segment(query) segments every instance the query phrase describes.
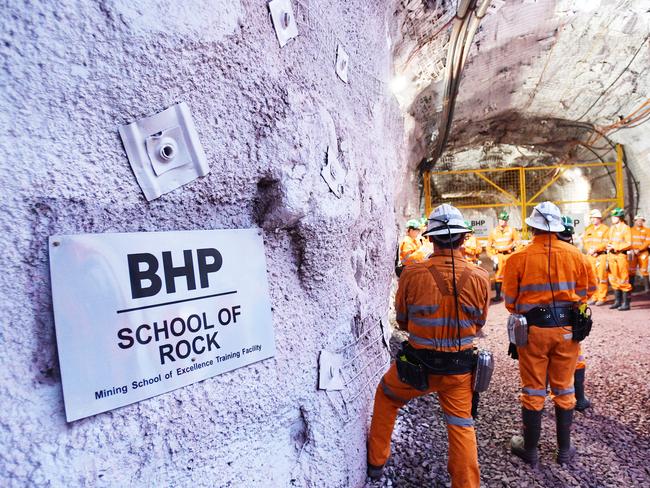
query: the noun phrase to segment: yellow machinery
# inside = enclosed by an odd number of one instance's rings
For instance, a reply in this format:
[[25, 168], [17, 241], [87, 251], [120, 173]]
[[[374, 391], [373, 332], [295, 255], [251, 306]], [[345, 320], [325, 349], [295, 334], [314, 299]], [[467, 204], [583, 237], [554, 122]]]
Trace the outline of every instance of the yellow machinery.
[[[616, 145], [617, 160], [614, 162], [603, 162], [568, 164], [541, 166], [473, 169], [450, 171], [426, 171], [423, 176], [425, 205], [427, 216], [435, 205], [446, 202], [450, 203], [461, 209], [479, 209], [513, 207], [519, 208], [522, 216], [522, 233], [525, 237], [528, 233], [524, 218], [528, 213], [528, 207], [532, 207], [544, 200], [544, 193], [555, 184], [569, 170], [580, 168], [588, 168], [593, 173], [598, 173], [601, 167], [603, 171], [603, 176], [611, 176], [611, 169], [615, 170], [614, 187], [610, 194], [597, 198], [573, 199], [553, 201], [556, 205], [585, 203], [599, 206], [608, 205], [603, 212], [604, 216], [614, 207], [624, 207], [623, 153], [621, 145]], [[438, 196], [433, 195], [432, 184], [434, 188], [444, 188], [444, 201]]]

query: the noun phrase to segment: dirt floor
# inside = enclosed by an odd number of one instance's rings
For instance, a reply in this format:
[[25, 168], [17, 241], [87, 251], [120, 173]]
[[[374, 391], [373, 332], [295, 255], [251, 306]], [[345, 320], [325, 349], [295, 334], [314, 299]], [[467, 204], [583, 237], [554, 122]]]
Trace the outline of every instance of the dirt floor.
[[[594, 325], [592, 333], [582, 344], [587, 358], [586, 391], [594, 406], [584, 413], [575, 413], [572, 439], [578, 450], [578, 456], [570, 467], [561, 467], [554, 462], [555, 440], [555, 423], [552, 402], [547, 398], [540, 445], [540, 468], [535, 472], [509, 452], [509, 441], [512, 435], [519, 433], [520, 417], [518, 364], [507, 356], [506, 310], [503, 304], [492, 305], [485, 330], [486, 337], [480, 340], [480, 347], [489, 349], [495, 353], [496, 368], [489, 391], [482, 395], [478, 419], [476, 424], [482, 487], [650, 487], [650, 390], [648, 374], [650, 367], [650, 355], [647, 350], [650, 336], [650, 295], [633, 295], [632, 310], [623, 313], [606, 307], [593, 307]], [[451, 487], [447, 472], [446, 431], [440, 408], [434, 395], [413, 401], [400, 411], [393, 437], [393, 452], [381, 481], [368, 483], [367, 487]]]

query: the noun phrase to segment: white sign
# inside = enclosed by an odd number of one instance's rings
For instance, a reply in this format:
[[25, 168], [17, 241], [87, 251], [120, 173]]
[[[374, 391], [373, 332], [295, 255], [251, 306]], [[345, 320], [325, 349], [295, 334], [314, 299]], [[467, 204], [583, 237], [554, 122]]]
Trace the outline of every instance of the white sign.
[[573, 223], [575, 231], [575, 237], [577, 237], [583, 234], [585, 230], [585, 217], [582, 215], [572, 214], [568, 214], [568, 215], [573, 221]]
[[72, 421], [152, 397], [273, 356], [275, 352], [273, 328], [262, 237], [258, 229], [109, 234], [60, 235], [50, 237], [50, 264], [56, 331], [67, 421]]
[[493, 218], [483, 216], [479, 216], [469, 220], [471, 226], [473, 227], [475, 235], [478, 237], [487, 237], [494, 226]]

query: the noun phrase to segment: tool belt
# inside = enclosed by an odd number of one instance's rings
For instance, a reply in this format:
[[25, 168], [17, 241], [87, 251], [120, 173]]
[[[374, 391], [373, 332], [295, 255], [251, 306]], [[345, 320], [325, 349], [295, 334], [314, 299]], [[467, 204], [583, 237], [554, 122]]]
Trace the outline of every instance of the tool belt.
[[524, 314], [529, 325], [548, 328], [553, 327], [560, 327], [571, 326], [573, 321], [573, 307], [536, 307]]
[[619, 251], [611, 250], [610, 249], [609, 254], [614, 254], [614, 255], [626, 253], [628, 251]]
[[424, 349], [415, 349], [405, 340], [396, 358], [396, 364], [399, 380], [421, 391], [427, 391], [429, 386], [428, 379], [428, 374], [445, 375], [453, 375], [469, 373], [474, 369], [477, 359], [473, 349], [456, 352], [443, 352]]
[[508, 255], [514, 252], [514, 249], [509, 249], [511, 250], [503, 250], [505, 251], [496, 250], [497, 254], [501, 254]]
[[607, 252], [607, 251], [598, 251], [595, 253], [597, 257], [598, 256], [608, 253]]

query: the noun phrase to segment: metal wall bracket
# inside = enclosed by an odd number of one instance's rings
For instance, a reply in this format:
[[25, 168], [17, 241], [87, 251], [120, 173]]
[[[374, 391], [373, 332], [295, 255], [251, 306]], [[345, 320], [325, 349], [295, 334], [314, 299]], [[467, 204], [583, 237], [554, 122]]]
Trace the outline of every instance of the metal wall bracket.
[[339, 44], [337, 48], [337, 56], [335, 68], [338, 76], [343, 82], [348, 83], [348, 74], [349, 60], [349, 56], [340, 44]]
[[341, 371], [343, 362], [342, 355], [322, 350], [319, 357], [319, 389], [326, 390], [343, 390], [345, 386]]
[[120, 126], [119, 131], [130, 163], [138, 183], [149, 201], [207, 174], [209, 170], [206, 156], [202, 147], [188, 107], [185, 103], [179, 103], [155, 115], [141, 119], [127, 125]]
[[274, 27], [280, 46], [283, 47], [292, 39], [298, 36], [298, 31], [291, 0], [273, 0], [268, 4], [270, 11]]
[[321, 175], [328, 185], [330, 189], [338, 198], [342, 197], [344, 189], [343, 183], [345, 182], [346, 173], [338, 161], [337, 151], [328, 146], [327, 151], [326, 162], [321, 171]]

